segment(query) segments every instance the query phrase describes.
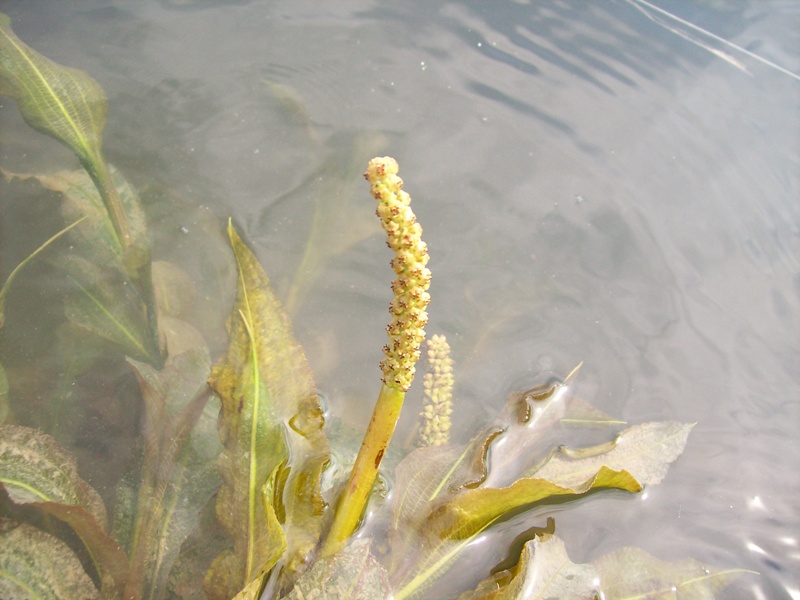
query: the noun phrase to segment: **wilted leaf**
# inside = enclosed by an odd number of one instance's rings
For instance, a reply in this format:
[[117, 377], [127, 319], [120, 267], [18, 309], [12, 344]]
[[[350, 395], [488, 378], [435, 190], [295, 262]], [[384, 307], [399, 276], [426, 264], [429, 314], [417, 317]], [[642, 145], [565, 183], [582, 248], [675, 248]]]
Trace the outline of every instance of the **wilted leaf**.
[[[220, 432], [224, 447], [219, 463], [224, 483], [218, 495], [217, 512], [221, 524], [233, 541], [233, 548], [215, 561], [206, 579], [206, 589], [212, 597], [230, 597], [248, 585], [259, 573], [263, 565], [273, 562], [281, 549], [268, 542], [280, 537], [265, 515], [261, 499], [261, 490], [270, 475], [289, 457], [285, 492], [272, 499], [272, 509], [290, 531], [287, 565], [301, 565], [317, 541], [322, 525], [323, 502], [320, 489], [320, 475], [328, 456], [327, 442], [322, 431], [323, 419], [310, 369], [301, 348], [292, 335], [290, 322], [270, 288], [269, 280], [255, 257], [229, 223], [228, 232], [239, 272], [237, 299], [228, 325], [230, 342], [226, 356], [215, 366], [209, 381], [221, 399]], [[209, 581], [226, 583], [226, 589], [209, 589]]]
[[561, 447], [553, 455], [541, 468], [531, 471], [529, 475], [568, 487], [579, 484], [602, 466], [617, 470], [625, 470], [643, 485], [653, 485], [659, 483], [665, 476], [670, 464], [679, 457], [684, 448], [693, 425], [674, 422], [652, 422], [633, 426], [625, 430], [611, 443], [593, 447], [574, 450]]
[[602, 557], [594, 562], [594, 566], [599, 576], [603, 595], [608, 600], [665, 600], [677, 598], [684, 600], [712, 600], [735, 579], [745, 573], [754, 573], [739, 569], [715, 570], [691, 559], [669, 563], [655, 558], [641, 549], [632, 547], [624, 547]]
[[60, 600], [70, 598], [78, 598], [88, 600], [100, 599], [100, 594], [84, 571], [80, 562], [69, 547], [58, 539], [31, 526], [14, 522], [6, 519], [0, 519], [0, 598], [7, 600]]
[[145, 451], [131, 556], [131, 574], [125, 597], [157, 598], [164, 596], [168, 575], [184, 541], [195, 525], [201, 510], [220, 484], [215, 462], [220, 446], [216, 428], [217, 403], [208, 403], [207, 378], [211, 366], [207, 350], [201, 346], [191, 351], [169, 358], [163, 370], [158, 371], [148, 365], [131, 360], [139, 381], [145, 403]]
[[107, 533], [107, 517], [104, 505], [96, 491], [79, 477], [74, 459], [49, 436], [37, 430], [17, 425], [1, 425], [0, 430], [0, 483], [14, 503], [35, 506], [64, 521], [72, 527], [86, 546], [103, 581], [104, 594], [119, 590], [127, 575], [127, 559], [117, 544]]
[[60, 65], [43, 56], [22, 42], [12, 31], [9, 17], [0, 12], [0, 94], [13, 97], [17, 102], [22, 116], [31, 127], [62, 142], [75, 152], [84, 168], [88, 171], [100, 192], [114, 226], [118, 244], [122, 250], [132, 244], [127, 219], [120, 202], [101, 148], [107, 112], [107, 99], [101, 86], [85, 72]]
[[73, 322], [118, 345], [126, 355], [155, 364], [161, 359], [157, 344], [152, 338], [145, 305], [138, 291], [121, 271], [111, 268], [104, 268], [76, 255], [61, 256], [56, 262], [69, 276], [75, 287], [65, 295], [65, 306], [67, 317]]
[[458, 600], [544, 600], [551, 599], [592, 600], [596, 599], [597, 574], [591, 565], [572, 563], [569, 559], [563, 541], [552, 535], [547, 540], [534, 539], [524, 546], [519, 562], [514, 568], [502, 573], [497, 573], [478, 588], [484, 590], [494, 588], [494, 591], [471, 592], [460, 595]]
[[350, 600], [378, 600], [390, 597], [390, 590], [386, 573], [370, 551], [371, 539], [357, 539], [351, 544], [335, 555], [318, 561], [298, 580], [293, 590], [286, 596], [286, 600], [338, 600], [346, 598]]

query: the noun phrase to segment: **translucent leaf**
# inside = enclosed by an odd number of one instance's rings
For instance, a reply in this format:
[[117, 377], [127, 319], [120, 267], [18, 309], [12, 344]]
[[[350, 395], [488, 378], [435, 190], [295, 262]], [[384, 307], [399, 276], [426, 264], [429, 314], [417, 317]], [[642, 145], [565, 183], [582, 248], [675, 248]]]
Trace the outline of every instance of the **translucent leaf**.
[[0, 424], [4, 423], [10, 414], [9, 393], [9, 388], [7, 376], [5, 370], [2, 365], [0, 362]]
[[101, 596], [84, 570], [80, 562], [69, 547], [58, 539], [31, 526], [14, 522], [6, 519], [0, 519], [0, 598], [7, 600], [59, 600], [67, 598], [79, 598], [89, 600], [99, 600]]
[[231, 597], [251, 582], [259, 573], [263, 565], [274, 561], [279, 550], [274, 541], [278, 534], [265, 516], [261, 500], [261, 490], [270, 475], [289, 458], [284, 490], [279, 489], [272, 500], [272, 508], [290, 534], [287, 564], [290, 570], [303, 564], [319, 538], [324, 505], [320, 488], [321, 472], [328, 459], [328, 446], [323, 431], [323, 417], [310, 369], [300, 346], [293, 337], [290, 321], [271, 290], [268, 277], [229, 223], [228, 232], [239, 272], [237, 299], [228, 325], [230, 342], [227, 353], [213, 369], [209, 382], [221, 398], [220, 433], [224, 447], [219, 463], [224, 483], [218, 495], [217, 512], [221, 524], [233, 541], [233, 549], [216, 560], [206, 581], [225, 581], [230, 588], [212, 590], [211, 597]]
[[159, 371], [144, 363], [130, 361], [138, 377], [144, 400], [146, 417], [144, 429], [145, 449], [131, 554], [131, 573], [126, 593], [128, 597], [163, 597], [170, 570], [179, 553], [181, 545], [195, 525], [201, 510], [220, 484], [215, 462], [221, 446], [216, 430], [217, 404], [208, 402], [206, 381], [210, 368], [210, 359], [204, 346], [169, 358], [163, 370]]
[[[21, 269], [43, 251], [52, 243], [71, 229], [80, 223], [84, 219], [81, 218], [71, 224], [58, 232], [41, 245], [18, 265], [14, 269], [10, 274], [3, 285], [0, 289], [0, 330], [3, 328], [5, 319], [5, 299], [11, 284]], [[3, 418], [0, 418], [1, 423]]]
[[370, 551], [371, 539], [356, 539], [353, 543], [335, 555], [318, 561], [298, 580], [294, 588], [285, 598], [289, 600], [339, 600], [345, 598], [352, 600], [376, 600], [390, 597], [388, 580], [386, 574]]
[[119, 590], [127, 575], [127, 558], [116, 543], [107, 533], [107, 517], [104, 505], [96, 491], [79, 477], [74, 459], [49, 436], [37, 430], [17, 425], [1, 425], [0, 430], [0, 483], [13, 503], [35, 506], [64, 521], [72, 527], [87, 548], [102, 579], [104, 593]]
[[[86, 221], [69, 235], [76, 250], [94, 262], [102, 265], [115, 264], [120, 265], [122, 254], [111, 222], [100, 195], [93, 181], [84, 170], [66, 170], [49, 173], [20, 173], [1, 170], [8, 181], [19, 180], [23, 181], [34, 180], [47, 189], [63, 195], [62, 213], [66, 222], [70, 223], [85, 217]], [[135, 189], [127, 180], [120, 171], [110, 165], [110, 172], [116, 190], [127, 217], [132, 239], [139, 245], [147, 245], [146, 221], [139, 196]]]
[[65, 296], [65, 310], [70, 321], [116, 344], [129, 356], [155, 364], [160, 360], [160, 352], [157, 343], [152, 337], [145, 304], [138, 291], [121, 271], [113, 268], [103, 268], [77, 255], [60, 256], [56, 264], [67, 273], [74, 286]]
[[675, 422], [652, 422], [633, 426], [625, 430], [611, 443], [593, 447], [574, 450], [562, 447], [540, 468], [533, 471], [530, 475], [572, 488], [603, 466], [617, 470], [625, 470], [641, 483], [645, 485], [653, 485], [661, 482], [665, 476], [670, 464], [680, 456], [686, 444], [690, 432], [694, 425]]
[[305, 196], [313, 194], [314, 200], [313, 220], [302, 258], [287, 297], [286, 307], [290, 313], [294, 313], [332, 257], [379, 231], [374, 218], [360, 207], [360, 203], [353, 204], [353, 199], [360, 197], [355, 191], [360, 179], [357, 175], [363, 172], [364, 157], [378, 155], [385, 142], [384, 137], [371, 133], [361, 133], [352, 145], [352, 151], [346, 155], [341, 152], [342, 144], [341, 140], [320, 168], [310, 175], [303, 186], [311, 189], [302, 191]]
[[569, 559], [563, 541], [554, 536], [545, 540], [535, 539], [525, 544], [518, 564], [513, 568], [495, 575], [481, 584], [478, 588], [479, 592], [471, 592], [460, 595], [458, 600], [540, 600], [553, 599], [592, 600], [596, 599], [597, 574], [591, 565], [573, 563]]
[[639, 548], [625, 547], [601, 557], [593, 563], [599, 575], [603, 596], [608, 600], [671, 600], [677, 598], [684, 600], [712, 600], [735, 579], [745, 573], [754, 573], [738, 569], [728, 570], [715, 570], [691, 559], [674, 562], [666, 562], [655, 558]]
[[100, 85], [85, 72], [62, 66], [43, 56], [22, 42], [14, 33], [7, 15], [0, 13], [0, 94], [13, 97], [17, 102], [22, 116], [31, 127], [62, 142], [76, 154], [98, 188], [115, 229], [116, 244], [126, 249], [131, 243], [129, 226], [101, 148], [107, 112], [107, 99]]

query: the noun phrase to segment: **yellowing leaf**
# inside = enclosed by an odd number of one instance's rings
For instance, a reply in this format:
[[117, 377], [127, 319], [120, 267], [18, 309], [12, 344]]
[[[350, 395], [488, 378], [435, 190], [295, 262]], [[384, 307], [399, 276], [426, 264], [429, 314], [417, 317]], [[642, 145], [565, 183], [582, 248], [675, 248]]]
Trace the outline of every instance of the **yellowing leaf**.
[[102, 579], [104, 593], [114, 596], [115, 589], [118, 593], [127, 576], [127, 558], [117, 544], [107, 533], [107, 518], [105, 508], [97, 492], [78, 475], [74, 459], [49, 436], [37, 430], [17, 425], [1, 425], [0, 430], [0, 483], [13, 503], [35, 506], [70, 525], [85, 545]]
[[608, 554], [595, 561], [594, 565], [599, 576], [604, 598], [608, 600], [665, 600], [677, 598], [684, 600], [712, 600], [735, 579], [743, 574], [755, 572], [738, 569], [716, 570], [691, 559], [674, 562], [666, 562], [655, 558], [639, 548], [625, 547]]
[[[319, 480], [328, 456], [327, 442], [322, 431], [322, 413], [309, 367], [301, 347], [293, 337], [290, 321], [271, 290], [268, 278], [252, 253], [229, 224], [228, 232], [238, 269], [238, 290], [235, 305], [228, 324], [230, 342], [227, 353], [213, 369], [209, 382], [221, 399], [220, 434], [224, 448], [219, 461], [223, 482], [217, 501], [218, 520], [233, 541], [233, 548], [216, 559], [206, 580], [212, 597], [231, 597], [251, 583], [265, 564], [273, 562], [283, 549], [274, 541], [284, 535], [275, 529], [275, 521], [267, 518], [261, 502], [261, 491], [269, 476], [288, 458], [288, 473], [283, 494], [273, 500], [272, 508], [287, 529], [291, 529], [288, 564], [301, 565], [315, 544], [321, 530], [323, 505]], [[227, 579], [229, 589], [209, 588]]]
[[31, 526], [14, 522], [6, 519], [0, 519], [0, 598], [7, 600], [59, 600], [67, 598], [79, 598], [87, 600], [98, 600], [102, 597], [84, 570], [79, 560], [68, 546], [56, 538]]
[[505, 488], [480, 488], [463, 492], [433, 512], [430, 518], [427, 530], [431, 536], [442, 538], [463, 539], [471, 537], [482, 531], [504, 515], [512, 511], [541, 501], [564, 496], [575, 496], [584, 494], [594, 489], [611, 488], [634, 492], [641, 491], [641, 486], [627, 471], [615, 471], [603, 466], [593, 475], [581, 483], [571, 487], [562, 486], [543, 479], [524, 478]]
[[94, 181], [104, 201], [115, 230], [116, 242], [123, 250], [131, 244], [130, 233], [126, 216], [121, 205], [101, 148], [107, 112], [107, 99], [101, 86], [85, 72], [60, 65], [43, 56], [22, 42], [12, 31], [9, 17], [0, 12], [0, 94], [13, 97], [17, 102], [22, 116], [31, 127], [62, 142], [75, 152], [82, 164]]

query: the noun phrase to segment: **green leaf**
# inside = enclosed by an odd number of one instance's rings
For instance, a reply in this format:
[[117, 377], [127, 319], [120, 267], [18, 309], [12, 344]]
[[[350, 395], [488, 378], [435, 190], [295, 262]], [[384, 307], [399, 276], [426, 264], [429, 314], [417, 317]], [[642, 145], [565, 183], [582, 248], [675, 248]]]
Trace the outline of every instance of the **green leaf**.
[[[232, 549], [216, 559], [206, 579], [206, 589], [211, 597], [231, 597], [259, 576], [262, 566], [277, 560], [282, 549], [277, 541], [283, 536], [262, 506], [262, 489], [270, 476], [288, 459], [285, 486], [277, 488], [267, 504], [290, 532], [287, 564], [289, 569], [299, 568], [317, 543], [322, 527], [323, 503], [320, 486], [321, 472], [328, 459], [328, 446], [324, 435], [322, 414], [310, 369], [300, 346], [293, 337], [290, 321], [271, 290], [268, 278], [256, 259], [229, 223], [228, 232], [238, 269], [238, 293], [228, 326], [230, 340], [227, 353], [213, 369], [209, 382], [221, 399], [220, 434], [224, 447], [219, 462], [223, 485], [218, 495], [217, 512], [221, 524], [234, 543]], [[227, 586], [210, 588], [222, 581]]]
[[113, 268], [103, 268], [77, 255], [64, 255], [54, 262], [66, 272], [74, 287], [65, 294], [65, 308], [68, 320], [118, 345], [125, 354], [155, 365], [161, 359], [158, 345], [151, 335], [145, 304], [136, 288], [122, 272]]
[[1, 425], [0, 430], [0, 483], [13, 503], [34, 506], [69, 524], [84, 543], [101, 577], [104, 593], [112, 594], [119, 591], [127, 576], [127, 558], [117, 544], [107, 533], [107, 517], [104, 505], [96, 491], [79, 477], [74, 459], [49, 436], [37, 430], [17, 425]]
[[391, 597], [387, 575], [370, 551], [371, 539], [357, 539], [335, 555], [318, 561], [298, 580], [293, 590], [286, 596], [286, 600], [339, 600], [345, 598], [352, 600], [373, 600]]
[[122, 250], [131, 246], [130, 230], [107, 164], [102, 153], [102, 136], [106, 121], [107, 99], [101, 86], [85, 72], [62, 66], [43, 56], [22, 42], [12, 31], [9, 17], [0, 12], [0, 94], [12, 97], [17, 101], [22, 116], [31, 127], [62, 142], [76, 154], [99, 190], [115, 230], [116, 243]]
[[146, 416], [144, 428], [145, 450], [131, 553], [131, 573], [125, 596], [147, 599], [164, 597], [169, 573], [183, 543], [193, 528], [203, 507], [220, 484], [215, 462], [221, 447], [216, 429], [218, 406], [209, 402], [206, 381], [210, 368], [210, 359], [204, 346], [169, 358], [163, 370], [158, 371], [146, 364], [130, 360], [138, 378], [144, 399]]
[[739, 569], [719, 570], [713, 569], [695, 560], [691, 559], [674, 562], [666, 562], [655, 558], [641, 549], [632, 547], [625, 547], [608, 554], [593, 562], [599, 576], [603, 597], [609, 600], [665, 600], [675, 598], [683, 600], [712, 600], [735, 579], [745, 573], [758, 574], [754, 572]]
[[7, 600], [59, 600], [69, 598], [79, 598], [89, 600], [98, 600], [102, 597], [84, 570], [79, 560], [67, 545], [56, 538], [33, 527], [0, 518], [0, 598]]
[[540, 600], [553, 599], [592, 600], [596, 599], [597, 574], [591, 565], [572, 563], [568, 557], [563, 541], [553, 535], [544, 540], [535, 539], [525, 544], [518, 563], [514, 568], [496, 574], [479, 585], [476, 592], [469, 592], [461, 595], [457, 600]]
[[531, 471], [530, 475], [568, 487], [578, 485], [593, 473], [603, 466], [616, 470], [625, 470], [643, 485], [654, 485], [660, 483], [666, 475], [669, 465], [680, 456], [685, 446], [690, 432], [694, 425], [675, 422], [652, 422], [633, 426], [625, 430], [611, 443], [577, 450], [560, 447], [542, 467]]

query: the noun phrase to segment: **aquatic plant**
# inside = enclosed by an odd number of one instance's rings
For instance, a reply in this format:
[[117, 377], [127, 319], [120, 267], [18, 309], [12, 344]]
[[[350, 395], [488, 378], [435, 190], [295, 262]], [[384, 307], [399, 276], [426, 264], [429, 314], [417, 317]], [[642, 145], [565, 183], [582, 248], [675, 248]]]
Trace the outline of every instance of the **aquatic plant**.
[[[399, 458], [386, 478], [378, 477], [414, 374], [425, 332], [430, 280], [427, 249], [393, 158], [370, 160], [366, 173], [393, 256], [393, 298], [379, 394], [370, 423], [350, 470], [331, 466], [335, 442], [303, 350], [262, 266], [229, 220], [226, 232], [236, 272], [235, 297], [227, 322], [227, 349], [214, 363], [202, 331], [182, 318], [187, 275], [173, 262], [153, 259], [143, 206], [136, 189], [106, 161], [101, 148], [107, 105], [103, 90], [87, 73], [61, 66], [35, 52], [14, 35], [7, 16], [0, 14], [0, 92], [15, 98], [27, 123], [75, 151], [84, 170], [25, 174], [2, 171], [7, 180], [33, 181], [60, 195], [66, 227], [48, 239], [8, 275], [0, 291], [0, 330], [5, 326], [5, 303], [16, 275], [35, 258], [47, 257], [65, 281], [56, 298], [64, 304], [65, 318], [54, 347], [66, 357], [56, 387], [70, 387], [85, 374], [113, 365], [135, 375], [139, 393], [123, 410], [143, 413], [137, 461], [114, 481], [114, 495], [104, 498], [84, 476], [75, 449], [59, 440], [60, 426], [43, 418], [32, 426], [16, 421], [25, 408], [14, 396], [26, 383], [25, 374], [0, 368], [0, 597], [9, 600], [28, 598], [396, 598], [512, 599], [537, 597], [594, 598], [660, 597], [667, 589], [694, 597], [709, 597], [736, 577], [737, 571], [715, 571], [696, 562], [664, 563], [634, 548], [624, 548], [585, 564], [572, 564], [546, 507], [611, 489], [633, 493], [660, 482], [683, 450], [692, 425], [672, 422], [624, 425], [569, 394], [576, 368], [566, 378], [511, 395], [495, 420], [467, 441], [453, 439], [449, 420], [458, 403], [449, 346], [442, 335], [430, 338], [417, 447]], [[504, 562], [472, 581], [452, 567], [473, 548], [472, 542], [499, 523], [521, 513], [545, 520], [532, 527], [527, 519]], [[606, 434], [606, 442], [582, 447], [565, 447], [559, 437], [569, 427], [592, 427]], [[78, 418], [86, 417], [84, 399], [62, 394]], [[314, 250], [307, 261], [322, 264]], [[95, 391], [108, 404], [117, 399]]]

